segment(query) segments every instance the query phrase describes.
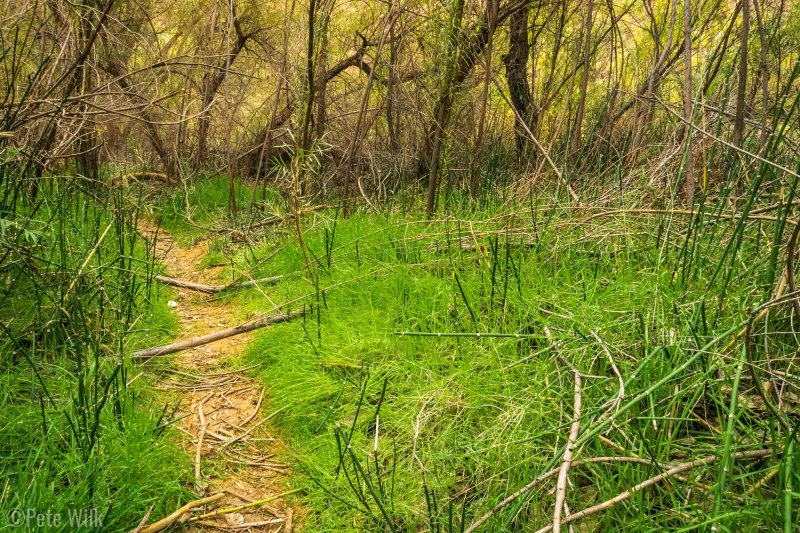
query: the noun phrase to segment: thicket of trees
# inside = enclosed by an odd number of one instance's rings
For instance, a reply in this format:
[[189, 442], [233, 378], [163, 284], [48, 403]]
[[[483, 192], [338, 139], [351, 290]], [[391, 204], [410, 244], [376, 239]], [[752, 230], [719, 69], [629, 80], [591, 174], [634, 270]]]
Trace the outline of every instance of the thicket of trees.
[[1, 40], [2, 143], [25, 161], [27, 175], [40, 176], [68, 162], [87, 177], [97, 178], [106, 163], [159, 172], [172, 181], [189, 180], [200, 171], [224, 173], [235, 179], [291, 180], [304, 193], [328, 192], [333, 185], [345, 198], [363, 194], [381, 198], [400, 184], [419, 182], [428, 189], [427, 211], [434, 212], [439, 187], [445, 178], [477, 195], [481, 188], [499, 179], [498, 161], [513, 165], [515, 179], [535, 177], [566, 184], [574, 201], [597, 176], [623, 187], [645, 182], [663, 189], [680, 182], [687, 203], [699, 188], [714, 187], [729, 159], [712, 157], [713, 136], [765, 159], [791, 161], [797, 150], [782, 121], [791, 115], [797, 89], [800, 19], [796, 4], [782, 0], [589, 0], [383, 1], [289, 0], [267, 3], [244, 0], [197, 0], [160, 2], [29, 0], [3, 3]]

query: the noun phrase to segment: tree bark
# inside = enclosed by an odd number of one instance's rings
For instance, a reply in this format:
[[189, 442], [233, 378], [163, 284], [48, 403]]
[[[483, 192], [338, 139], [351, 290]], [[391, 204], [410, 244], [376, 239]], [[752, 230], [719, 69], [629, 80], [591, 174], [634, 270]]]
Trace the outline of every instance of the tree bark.
[[769, 44], [765, 30], [763, 9], [759, 7], [759, 0], [753, 0], [753, 4], [755, 11], [760, 44], [760, 56], [759, 77], [761, 84], [762, 105], [760, 126], [761, 132], [759, 143], [759, 153], [765, 149], [768, 137], [768, 129], [767, 120], [769, 108], [769, 73], [767, 63], [767, 55]]
[[306, 58], [306, 69], [307, 95], [306, 106], [301, 131], [301, 148], [304, 152], [308, 150], [310, 146], [311, 136], [311, 126], [316, 86], [314, 61], [315, 57], [315, 39], [316, 11], [317, 5], [316, 0], [309, 0]]
[[489, 33], [485, 53], [485, 72], [483, 89], [481, 97], [481, 107], [475, 145], [471, 167], [470, 192], [473, 198], [478, 199], [480, 184], [480, 164], [483, 162], [485, 127], [488, 97], [489, 89], [492, 77], [491, 68], [491, 60], [494, 29], [497, 10], [499, 0], [487, 0], [488, 20], [488, 27]]
[[735, 115], [733, 138], [733, 143], [736, 147], [741, 148], [743, 138], [745, 107], [746, 88], [748, 65], [748, 46], [750, 22], [750, 0], [741, 0], [742, 8], [742, 22], [740, 42], [740, 59], [738, 73], [738, 80]]
[[[431, 121], [426, 129], [426, 140], [417, 170], [417, 175], [420, 180], [428, 174], [428, 217], [432, 216], [435, 207], [436, 189], [438, 185], [438, 159], [440, 151], [441, 137], [446, 127], [454, 97], [464, 82], [486, 47], [489, 39], [489, 14], [485, 11], [480, 20], [472, 31], [462, 31], [460, 41], [459, 52], [453, 75], [440, 91]], [[519, 10], [528, 6], [530, 0], [523, 0], [522, 2], [508, 5], [503, 9], [498, 11], [494, 28]]]
[[448, 57], [439, 100], [436, 107], [435, 120], [432, 126], [432, 141], [430, 155], [430, 165], [428, 179], [428, 190], [426, 208], [428, 218], [432, 218], [436, 205], [436, 199], [438, 188], [439, 159], [443, 137], [450, 114], [456, 88], [463, 82], [476, 59], [472, 60], [470, 67], [461, 78], [460, 61], [461, 57], [459, 53], [464, 38], [461, 37], [465, 0], [455, 0], [454, 10], [451, 16], [450, 27], [448, 32], [447, 47]]
[[[146, 108], [141, 108], [138, 113], [144, 126], [149, 142], [163, 164], [164, 170], [170, 181], [177, 175], [177, 165], [167, 145], [159, 133], [156, 120], [151, 115]], [[104, 70], [116, 78], [116, 82], [127, 96], [133, 100], [135, 94], [127, 80], [128, 72], [126, 66], [120, 61], [111, 61], [103, 66]]]
[[[652, 99], [661, 76], [661, 68], [669, 56], [672, 45], [678, 0], [671, 1], [671, 12], [666, 44], [664, 48], [658, 56], [653, 69], [648, 79], [646, 91], [644, 95], [645, 102], [640, 106], [640, 112], [635, 123], [634, 137], [629, 154], [629, 164], [633, 165], [638, 158], [638, 152], [642, 142], [645, 129], [649, 120], [654, 107]], [[657, 50], [660, 39], [660, 33], [654, 37]]]
[[684, 18], [684, 79], [683, 112], [687, 125], [683, 129], [686, 141], [685, 178], [685, 191], [687, 203], [692, 206], [694, 201], [695, 185], [693, 151], [693, 135], [691, 129], [688, 124], [691, 124], [692, 116], [692, 42], [691, 30], [692, 20], [691, 0], [684, 0], [683, 12]]
[[[396, 85], [396, 75], [398, 48], [395, 26], [393, 23], [389, 30], [389, 59], [387, 84], [386, 117], [390, 151], [392, 155], [398, 154], [399, 146], [399, 117], [395, 117], [396, 97], [395, 87]], [[396, 8], [395, 0], [389, 0], [389, 9], [390, 16], [395, 17], [394, 12]]]
[[[508, 53], [503, 56], [506, 74], [506, 78], [512, 103], [519, 115], [525, 119], [525, 123], [530, 127], [531, 108], [532, 100], [530, 86], [528, 80], [528, 61], [530, 54], [528, 30], [529, 7], [527, 5], [509, 17], [509, 46]], [[520, 121], [515, 121], [515, 132], [516, 146], [519, 156], [523, 153], [528, 137]]]
[[195, 167], [201, 167], [207, 153], [207, 141], [210, 124], [210, 110], [215, 100], [216, 94], [227, 76], [231, 67], [253, 34], [245, 34], [242, 30], [238, 18], [233, 10], [233, 25], [236, 35], [236, 39], [221, 64], [206, 73], [203, 78], [202, 110], [198, 120], [198, 143], [195, 158]]
[[584, 26], [585, 30], [583, 56], [583, 62], [580, 92], [574, 127], [572, 143], [572, 153], [577, 152], [580, 147], [581, 141], [582, 124], [584, 117], [590, 67], [592, 38], [593, 0], [587, 0], [586, 15]]

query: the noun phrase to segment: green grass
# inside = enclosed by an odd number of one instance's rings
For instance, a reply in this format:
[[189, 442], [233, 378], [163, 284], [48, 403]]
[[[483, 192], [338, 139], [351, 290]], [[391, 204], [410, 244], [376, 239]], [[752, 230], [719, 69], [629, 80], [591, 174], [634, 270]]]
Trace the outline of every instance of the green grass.
[[[498, 192], [480, 210], [451, 190], [447, 202], [455, 213], [432, 222], [421, 221], [412, 196], [378, 214], [357, 212], [346, 218], [333, 208], [311, 212], [302, 218], [303, 250], [292, 225], [246, 227], [263, 215], [244, 210], [234, 219], [226, 215], [226, 181], [215, 178], [191, 184], [193, 222], [235, 230], [213, 235], [205, 266], [227, 264], [229, 278], [287, 275], [278, 285], [223, 294], [242, 321], [284, 310], [306, 310], [305, 318], [259, 330], [242, 360], [268, 388], [268, 411], [282, 409], [274, 419], [292, 468], [291, 484], [305, 489], [292, 499], [304, 508], [304, 531], [460, 531], [508, 495], [559, 462], [572, 419], [573, 368], [584, 374], [583, 411], [577, 458], [636, 455], [653, 464], [610, 463], [573, 467], [567, 501], [572, 512], [598, 504], [662, 471], [661, 466], [713, 455], [719, 460], [650, 488], [581, 522], [590, 530], [692, 530], [714, 526], [720, 531], [793, 529], [799, 518], [794, 504], [799, 471], [792, 439], [758, 402], [752, 379], [742, 368], [744, 340], [737, 336], [751, 309], [768, 300], [783, 266], [785, 237], [772, 221], [735, 222], [713, 216], [727, 201], [723, 194], [715, 205], [700, 205], [695, 219], [650, 213], [592, 214], [533, 200], [527, 205], [494, 206]], [[164, 516], [188, 498], [189, 459], [173, 445], [174, 434], [154, 431], [165, 419], [142, 377], [96, 416], [100, 437], [87, 454], [90, 432], [70, 427], [87, 408], [102, 403], [102, 383], [130, 382], [136, 367], [127, 365], [121, 377], [113, 373], [116, 354], [171, 339], [178, 324], [166, 305], [172, 291], [144, 282], [153, 270], [139, 240], [126, 243], [112, 237], [80, 280], [80, 298], [70, 304], [77, 313], [41, 345], [29, 346], [35, 365], [4, 344], [0, 477], [3, 510], [24, 506], [63, 510], [76, 505], [104, 508], [108, 530], [130, 529], [153, 503], [153, 516]], [[22, 283], [8, 294], [5, 323], [24, 333], [27, 322], [14, 322], [9, 310], [23, 306], [31, 294], [38, 295], [29, 323], [40, 324], [58, 310], [58, 295], [72, 280], [107, 221], [102, 208], [85, 215], [78, 202], [58, 220], [73, 220], [72, 233], [49, 234], [34, 250], [67, 250], [58, 263], [69, 275], [43, 294]], [[797, 344], [789, 306], [777, 306], [756, 325], [754, 354], [762, 372], [792, 373]], [[553, 479], [497, 513], [481, 531], [533, 530], [552, 522]], [[161, 204], [161, 223], [187, 242], [204, 234], [185, 220], [183, 190]], [[771, 446], [775, 454], [763, 460], [733, 460], [734, 453]], [[757, 490], [748, 490], [774, 470], [779, 473]], [[84, 311], [100, 305], [102, 320]], [[99, 335], [86, 330], [100, 321]]]
[[[572, 419], [572, 372], [556, 357], [543, 331], [550, 329], [563, 359], [584, 373], [583, 446], [577, 457], [635, 454], [662, 463], [759, 447], [776, 430], [775, 421], [739, 407], [731, 425], [727, 423], [738, 352], [721, 352], [731, 337], [720, 334], [742, 323], [751, 307], [762, 301], [766, 263], [757, 252], [764, 227], [749, 222], [723, 279], [715, 272], [725, 246], [736, 234], [730, 222], [707, 219], [686, 263], [686, 219], [633, 216], [600, 218], [587, 222], [540, 204], [533, 211], [522, 208], [513, 220], [488, 213], [425, 224], [410, 215], [358, 213], [343, 220], [332, 210], [307, 216], [303, 235], [315, 274], [309, 275], [292, 229], [282, 227], [255, 240], [257, 244], [229, 252], [233, 277], [300, 273], [273, 287], [231, 295], [243, 321], [270, 312], [283, 302], [310, 311], [305, 319], [270, 327], [259, 334], [248, 350], [246, 363], [263, 363], [258, 374], [268, 387], [271, 407], [286, 407], [275, 419], [287, 443], [294, 476], [308, 490], [300, 500], [310, 512], [305, 525], [308, 531], [377, 530], [390, 524], [397, 530], [458, 530], [463, 511], [467, 524], [557, 461]], [[720, 530], [770, 530], [783, 524], [781, 488], [773, 483], [743, 497], [747, 488], [781, 460], [733, 463], [722, 485], [719, 462], [690, 473], [712, 487], [706, 492], [676, 478], [584, 521], [591, 529], [678, 530], [707, 522], [719, 486], [724, 487], [715, 516]], [[575, 469], [568, 501], [573, 512], [605, 500], [659, 472], [654, 466], [611, 464]], [[500, 531], [550, 523], [553, 497], [543, 487], [496, 516], [485, 530]], [[627, 385], [617, 414], [608, 407], [619, 391], [606, 347]], [[611, 416], [612, 423], [601, 433], [624, 449], [624, 453], [608, 446], [590, 428]], [[446, 335], [471, 332], [524, 334], [525, 338], [472, 338]], [[770, 331], [786, 331], [786, 313], [777, 309], [770, 319]], [[792, 342], [786, 335], [769, 335], [770, 350], [784, 350]], [[441, 337], [398, 336], [397, 331], [444, 333]], [[460, 239], [480, 245], [480, 251], [460, 249]], [[343, 448], [351, 438], [353, 455]]]
[[[147, 391], [150, 386], [141, 380], [130, 391], [133, 399], [124, 406], [122, 416], [103, 416], [100, 444], [88, 461], [72, 438], [61, 410], [68, 410], [74, 381], [67, 373], [73, 365], [70, 361], [53, 360], [47, 369], [53, 373], [45, 376], [45, 382], [56, 401], [57, 409], [47, 408], [47, 434], [43, 432], [40, 405], [33, 398], [40, 394], [37, 379], [31, 370], [23, 365], [2, 374], [0, 405], [3, 415], [0, 424], [0, 483], [2, 487], [0, 530], [17, 530], [8, 523], [9, 513], [15, 509], [57, 514], [63, 518], [62, 527], [47, 530], [86, 531], [94, 529], [67, 524], [69, 513], [94, 508], [101, 517], [104, 531], [126, 531], [134, 527], [153, 505], [152, 516], [165, 516], [186, 500], [190, 462], [178, 445], [174, 433], [166, 432], [154, 437], [153, 429], [159, 425], [161, 412]], [[22, 530], [37, 530], [34, 524]]]
[[0, 291], [0, 322], [3, 331], [0, 352], [0, 530], [15, 529], [12, 519], [20, 512], [26, 514], [20, 530], [97, 531], [96, 524], [70, 522], [71, 513], [86, 517], [90, 508], [105, 531], [125, 531], [134, 528], [152, 505], [154, 517], [168, 514], [188, 498], [190, 461], [177, 445], [174, 432], [160, 427], [168, 417], [161, 399], [154, 397], [151, 384], [125, 356], [131, 349], [174, 338], [178, 322], [165, 303], [174, 293], [150, 282], [154, 268], [147, 247], [134, 231], [140, 197], [106, 190], [87, 190], [78, 178], [42, 193], [33, 203], [22, 203], [3, 215], [2, 247], [6, 253], [0, 271], [6, 280]]
[[[208, 235], [208, 229], [217, 230], [227, 217], [229, 206], [229, 185], [227, 177], [215, 175], [211, 176], [200, 176], [175, 191], [167, 191], [159, 204], [159, 223], [180, 242], [185, 244], [199, 237]], [[235, 185], [237, 204], [243, 214], [240, 218], [244, 220], [254, 197], [259, 200], [257, 205], [268, 213], [279, 213], [283, 208], [283, 202], [273, 190], [267, 190], [266, 200], [261, 201], [260, 193], [253, 184], [237, 181]]]

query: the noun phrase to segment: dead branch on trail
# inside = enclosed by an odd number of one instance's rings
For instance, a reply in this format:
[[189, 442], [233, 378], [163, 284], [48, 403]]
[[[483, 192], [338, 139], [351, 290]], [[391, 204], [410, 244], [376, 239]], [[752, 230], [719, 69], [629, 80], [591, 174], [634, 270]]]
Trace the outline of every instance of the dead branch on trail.
[[258, 279], [253, 280], [237, 281], [227, 285], [210, 285], [158, 275], [154, 278], [160, 282], [168, 285], [210, 294], [215, 294], [230, 290], [253, 287], [260, 285], [273, 285], [281, 281], [285, 277], [281, 275]]
[[214, 502], [226, 496], [222, 491], [211, 496], [199, 499], [186, 504], [165, 518], [150, 525], [141, 530], [142, 533], [156, 533], [164, 530], [171, 526], [187, 513], [194, 508]]
[[233, 327], [169, 344], [136, 351], [130, 356], [134, 359], [149, 359], [156, 356], [165, 355], [205, 345], [213, 342], [261, 328], [271, 324], [286, 322], [298, 317], [305, 316], [305, 312], [290, 313], [270, 316]]

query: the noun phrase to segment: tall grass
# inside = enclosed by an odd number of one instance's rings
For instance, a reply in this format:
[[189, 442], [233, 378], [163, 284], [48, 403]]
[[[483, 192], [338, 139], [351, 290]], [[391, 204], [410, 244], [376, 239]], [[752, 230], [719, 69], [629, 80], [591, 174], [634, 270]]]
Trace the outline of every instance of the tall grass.
[[[309, 530], [458, 530], [557, 461], [571, 420], [571, 371], [556, 360], [542, 327], [548, 326], [563, 358], [587, 376], [579, 456], [630, 455], [648, 458], [654, 464], [589, 465], [573, 472], [570, 504], [573, 512], [611, 497], [659, 471], [657, 465], [719, 452], [725, 459], [636, 497], [586, 521], [593, 528], [687, 527], [706, 522], [709, 511], [720, 527], [782, 527], [785, 517], [776, 499], [782, 490], [769, 482], [749, 494], [747, 489], [783, 462], [780, 454], [765, 462], [730, 461], [734, 453], [761, 445], [782, 431], [760, 409], [735, 398], [757, 398], [750, 378], [741, 371], [741, 342], [726, 351], [754, 305], [761, 302], [764, 262], [738, 261], [723, 271], [727, 282], [713, 268], [732, 254], [722, 244], [736, 240], [736, 258], [761, 257], [763, 222], [745, 221], [742, 238], [734, 223], [704, 210], [691, 219], [682, 215], [620, 214], [577, 219], [571, 211], [535, 201], [495, 217], [491, 205], [483, 212], [426, 224], [393, 210], [340, 218], [334, 209], [307, 216], [303, 240], [315, 262], [315, 277], [293, 278], [265, 294], [230, 295], [245, 319], [287, 301], [315, 306], [305, 322], [282, 324], [259, 334], [247, 357], [260, 363], [273, 403], [289, 406], [276, 418], [287, 439], [297, 475], [307, 488]], [[304, 256], [292, 237], [277, 229], [234, 257], [232, 276], [245, 274], [255, 277], [305, 271]], [[489, 531], [548, 523], [552, 502], [546, 490], [532, 492], [489, 522]], [[769, 331], [785, 331], [787, 309], [774, 309]], [[785, 347], [791, 337], [770, 332], [768, 342]], [[617, 401], [622, 378], [626, 395]]]
[[[134, 526], [151, 506], [166, 513], [184, 497], [182, 465], [187, 461], [167, 435], [157, 431], [162, 415], [145, 388], [143, 394], [126, 354], [131, 346], [171, 337], [176, 325], [161, 301], [167, 295], [152, 284], [153, 257], [136, 231], [140, 201], [139, 197], [78, 177], [28, 177], [10, 163], [3, 168], [0, 214], [0, 274], [3, 280], [0, 290], [0, 358], [2, 390], [0, 401], [0, 503], [5, 521], [12, 509], [60, 514], [62, 531], [74, 530], [67, 515], [93, 508], [105, 530], [123, 530]], [[34, 179], [40, 181], [39, 192], [33, 197], [28, 186]]]

